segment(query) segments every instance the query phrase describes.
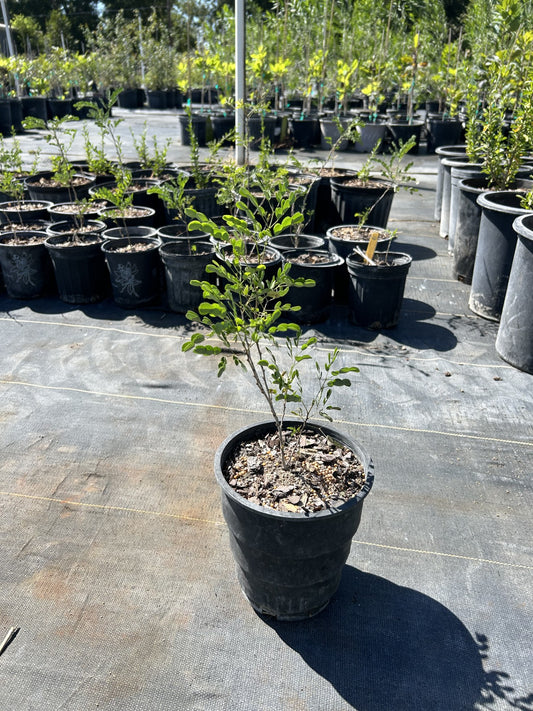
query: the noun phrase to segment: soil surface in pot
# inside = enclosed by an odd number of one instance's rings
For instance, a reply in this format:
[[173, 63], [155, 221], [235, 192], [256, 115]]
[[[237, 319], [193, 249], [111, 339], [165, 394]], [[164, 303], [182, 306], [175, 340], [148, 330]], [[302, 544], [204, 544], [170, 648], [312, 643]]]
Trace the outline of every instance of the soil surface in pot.
[[333, 229], [332, 233], [335, 238], [348, 241], [363, 241], [367, 242], [374, 236], [382, 240], [388, 237], [392, 238], [393, 235], [371, 227], [349, 225], [345, 226], [340, 226]]
[[308, 264], [312, 265], [319, 264], [328, 264], [332, 262], [332, 257], [327, 253], [320, 253], [311, 251], [309, 252], [302, 252], [290, 257], [291, 263], [298, 264]]
[[[55, 205], [53, 209], [53, 213], [58, 213], [72, 215], [83, 214], [83, 209], [76, 203], [66, 203], [61, 205]], [[91, 213], [94, 213], [108, 205], [107, 201], [95, 201], [90, 203], [90, 209]]]
[[143, 217], [151, 213], [149, 210], [141, 207], [133, 207], [131, 206], [123, 209], [119, 208], [115, 210], [106, 210], [105, 216], [113, 219], [117, 219], [135, 217]]
[[95, 227], [90, 225], [83, 225], [73, 230], [71, 226], [64, 229], [60, 229], [54, 228], [54, 234], [58, 235], [63, 234], [67, 235], [80, 234], [89, 234], [95, 232]]
[[15, 201], [9, 203], [2, 208], [3, 211], [15, 211], [20, 212], [38, 210], [46, 209], [50, 203], [43, 203], [35, 201], [27, 202], [28, 201], [19, 203]]
[[391, 185], [386, 183], [375, 180], [370, 181], [364, 180], [354, 177], [354, 178], [342, 181], [343, 188], [344, 186], [353, 187], [357, 187], [373, 189], [386, 189], [391, 188]]
[[[373, 266], [383, 267], [388, 265], [388, 267], [398, 265], [405, 263], [405, 256], [391, 256], [386, 253], [379, 253], [375, 252], [373, 259]], [[363, 257], [356, 252], [353, 252], [350, 256], [350, 258], [357, 259], [362, 265], [364, 262]]]
[[0, 235], [3, 235], [14, 232], [12, 233], [27, 231], [41, 231], [44, 235], [46, 226], [41, 222], [36, 223], [23, 223], [7, 224], [0, 225]]
[[92, 178], [80, 176], [74, 176], [71, 180], [68, 185], [65, 185], [59, 181], [52, 178], [41, 177], [37, 180], [28, 181], [29, 185], [36, 186], [47, 188], [65, 188], [69, 187], [73, 188], [80, 187], [92, 182]]
[[[42, 232], [39, 234], [26, 235], [22, 234], [18, 235], [15, 233], [12, 238], [2, 241], [2, 245], [13, 246], [18, 246], [31, 245], [42, 244], [47, 238], [46, 233]], [[33, 228], [25, 226], [25, 230], [29, 230]]]
[[53, 241], [53, 247], [76, 247], [82, 245], [88, 245], [100, 243], [102, 240], [99, 234], [93, 234], [89, 232], [88, 234], [84, 235], [78, 233], [66, 232], [58, 237], [64, 237], [64, 239]]
[[352, 450], [339, 444], [323, 434], [305, 430], [301, 435], [288, 435], [285, 445], [287, 468], [282, 468], [278, 434], [274, 433], [259, 439], [241, 443], [234, 451], [226, 464], [224, 475], [230, 486], [241, 496], [250, 502], [280, 511], [306, 513], [337, 507], [357, 495], [365, 484], [364, 467]]
[[332, 178], [343, 177], [347, 175], [346, 171], [338, 170], [334, 168], [322, 168], [319, 173], [319, 177], [325, 177]]
[[154, 248], [154, 243], [136, 242], [132, 242], [128, 244], [112, 250], [114, 254], [115, 253], [130, 253], [148, 251]]

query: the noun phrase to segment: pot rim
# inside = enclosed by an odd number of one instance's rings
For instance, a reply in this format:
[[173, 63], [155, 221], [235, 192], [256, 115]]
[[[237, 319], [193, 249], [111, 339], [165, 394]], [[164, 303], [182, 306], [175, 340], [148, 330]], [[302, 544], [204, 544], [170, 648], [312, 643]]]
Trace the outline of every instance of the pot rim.
[[444, 157], [455, 156], [461, 156], [466, 155], [466, 144], [459, 144], [455, 145], [450, 145], [437, 147], [435, 150], [435, 153], [440, 156], [446, 156]]
[[24, 199], [19, 201], [13, 200], [7, 201], [0, 203], [0, 211], [20, 212], [24, 213], [30, 210], [21, 210], [14, 207], [9, 206], [15, 204], [19, 205], [22, 204], [27, 205], [36, 204], [45, 207], [39, 207], [34, 209], [42, 210], [46, 211], [50, 207], [55, 204], [51, 201], [35, 199]]
[[[390, 190], [394, 191], [398, 185], [395, 182], [378, 176], [371, 176], [363, 185], [357, 186], [351, 186], [356, 190], [381, 190], [385, 192]], [[334, 187], [338, 186], [340, 187], [344, 187], [344, 183], [358, 177], [356, 171], [355, 174], [335, 177], [330, 178], [331, 185]]]
[[509, 190], [504, 190], [502, 191], [483, 191], [478, 197], [476, 202], [481, 207], [496, 212], [514, 215], [523, 215], [531, 212], [524, 208], [501, 204], [492, 201], [500, 198], [505, 199], [505, 197], [517, 196], [517, 193], [522, 192], [525, 196], [525, 191]]
[[533, 212], [528, 211], [528, 212], [517, 217], [515, 219], [512, 226], [516, 233], [521, 236], [533, 242]]
[[[65, 241], [65, 235], [49, 235], [44, 242], [45, 246], [55, 249], [61, 249], [59, 250], [67, 249], [80, 248], [100, 246], [103, 241], [101, 234], [93, 232], [86, 236], [91, 239], [89, 241], [84, 239], [85, 235], [78, 236], [77, 241]], [[63, 240], [63, 243], [56, 244], [61, 240]]]
[[330, 239], [337, 240], [343, 242], [357, 242], [362, 241], [356, 238], [349, 240], [338, 237], [333, 231], [337, 229], [342, 229], [347, 227], [362, 228], [367, 228], [381, 233], [385, 235], [384, 239], [388, 240], [393, 238], [393, 231], [385, 227], [381, 227], [372, 225], [344, 224], [340, 225], [336, 225], [329, 228], [326, 232], [327, 237]]
[[[45, 230], [19, 230], [0, 234], [0, 247], [3, 247], [11, 249], [32, 248], [43, 246], [47, 236]], [[13, 237], [14, 236], [29, 236], [27, 237], [36, 236], [42, 236], [43, 240], [40, 243], [8, 245], [4, 242]]]
[[156, 250], [161, 246], [161, 242], [157, 237], [131, 236], [132, 237], [127, 237], [111, 239], [107, 239], [102, 242], [101, 247], [102, 251], [106, 253], [114, 253], [118, 249], [129, 244], [152, 244], [152, 250], [143, 250], [144, 252], [148, 252]]
[[354, 255], [349, 255], [346, 259], [347, 266], [364, 267], [365, 269], [378, 270], [382, 270], [388, 268], [396, 268], [408, 266], [412, 263], [413, 259], [409, 254], [402, 252], [395, 252], [391, 251], [387, 252], [383, 252], [375, 251], [374, 257], [378, 256], [382, 254], [391, 257], [403, 257], [406, 259], [397, 264], [373, 265], [361, 261], [355, 260]]
[[[222, 471], [222, 463], [235, 447], [238, 441], [253, 440], [255, 432], [264, 432], [273, 431], [275, 425], [273, 420], [264, 420], [238, 429], [231, 433], [219, 446], [215, 454], [214, 470], [217, 482], [226, 496], [243, 507], [254, 511], [263, 516], [277, 518], [281, 520], [303, 521], [329, 517], [341, 514], [362, 502], [370, 491], [374, 481], [374, 466], [371, 458], [355, 439], [334, 427], [314, 421], [308, 423], [309, 427], [320, 430], [354, 451], [365, 470], [365, 484], [359, 493], [339, 506], [314, 512], [287, 512], [275, 510], [249, 501], [235, 492], [226, 480]], [[285, 424], [289, 426], [300, 424], [300, 420], [292, 419], [285, 419]]]
[[[196, 239], [186, 240], [186, 238], [174, 241], [166, 242], [159, 245], [159, 252], [162, 257], [170, 256], [173, 257], [206, 257], [212, 258], [216, 253], [216, 246], [211, 242], [207, 240], [194, 240]], [[209, 246], [209, 252], [202, 251], [202, 253], [181, 254], [180, 252], [175, 250], [183, 246], [186, 241], [190, 241], [191, 245], [202, 248], [202, 250]]]
[[[296, 249], [291, 249], [283, 252], [282, 256], [283, 261], [303, 267], [316, 268], [320, 269], [321, 268], [335, 267], [344, 264], [344, 258], [334, 253], [330, 252], [326, 249], [306, 249], [302, 250]], [[304, 253], [311, 253], [328, 256], [328, 262], [316, 263], [299, 262], [297, 259]]]
[[[106, 240], [111, 239], [129, 238], [130, 239], [144, 237], [153, 237], [157, 236], [157, 229], [155, 228], [143, 225], [125, 225], [127, 226], [109, 227], [103, 231], [102, 235]], [[118, 238], [113, 235], [108, 233], [117, 231], [120, 235]], [[136, 230], [141, 230], [141, 234], [135, 234]]]

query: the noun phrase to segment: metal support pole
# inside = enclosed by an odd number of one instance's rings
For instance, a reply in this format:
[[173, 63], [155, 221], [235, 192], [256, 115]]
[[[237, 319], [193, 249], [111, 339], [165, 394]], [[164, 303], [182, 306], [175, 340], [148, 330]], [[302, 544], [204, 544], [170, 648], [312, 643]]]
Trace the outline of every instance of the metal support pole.
[[246, 37], [245, 22], [245, 0], [235, 0], [235, 101], [236, 105], [235, 116], [236, 143], [235, 146], [235, 157], [237, 165], [243, 165], [245, 162], [245, 110], [244, 105], [246, 97], [245, 64]]
[[[6, 4], [6, 0], [0, 0], [2, 11], [3, 19], [5, 27], [7, 43], [10, 56], [14, 57], [16, 54], [11, 33], [9, 18]], [[20, 89], [18, 77], [16, 72], [14, 76], [15, 82], [15, 87], [17, 96], [20, 96]]]

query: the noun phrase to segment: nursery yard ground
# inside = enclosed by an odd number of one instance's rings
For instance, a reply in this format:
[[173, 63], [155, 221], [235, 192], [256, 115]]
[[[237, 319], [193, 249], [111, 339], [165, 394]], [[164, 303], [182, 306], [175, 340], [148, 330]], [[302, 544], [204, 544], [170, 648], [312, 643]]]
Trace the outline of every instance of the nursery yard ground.
[[[21, 629], [0, 657], [0, 711], [176, 711], [462, 711], [480, 709], [533, 709], [533, 517], [533, 379], [503, 362], [494, 351], [497, 324], [479, 318], [468, 310], [468, 286], [453, 279], [447, 246], [433, 217], [438, 158], [423, 154], [412, 158], [420, 192], [396, 194], [389, 225], [398, 230], [395, 248], [413, 255], [400, 322], [394, 331], [374, 332], [353, 326], [340, 306], [326, 322], [306, 331], [317, 335], [319, 354], [337, 345], [343, 365], [359, 365], [354, 387], [342, 391], [338, 427], [356, 437], [375, 459], [375, 478], [338, 592], [324, 613], [304, 623], [278, 623], [255, 615], [238, 588], [213, 473], [213, 452], [228, 434], [253, 420], [269, 417], [253, 386], [235, 373], [217, 380], [209, 360], [180, 351], [192, 328], [185, 318], [160, 307], [125, 312], [109, 300], [90, 306], [70, 306], [53, 297], [24, 303], [0, 294], [0, 642], [12, 627]], [[179, 146], [176, 114], [119, 110], [126, 158], [135, 159], [130, 131], [173, 137], [168, 159], [187, 164], [190, 149]], [[46, 143], [36, 132], [18, 137], [25, 151]], [[360, 166], [365, 156], [343, 152], [335, 162], [344, 166]], [[303, 162], [325, 155], [318, 151], [296, 153]], [[84, 156], [80, 139], [75, 158]]]

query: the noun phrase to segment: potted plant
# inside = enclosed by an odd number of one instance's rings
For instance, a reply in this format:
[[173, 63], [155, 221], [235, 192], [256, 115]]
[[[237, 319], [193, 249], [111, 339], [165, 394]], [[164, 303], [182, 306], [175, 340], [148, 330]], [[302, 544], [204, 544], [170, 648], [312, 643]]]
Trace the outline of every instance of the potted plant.
[[216, 247], [214, 243], [206, 240], [209, 235], [200, 233], [200, 239], [191, 238], [183, 234], [179, 239], [173, 238], [163, 242], [159, 248], [159, 252], [164, 269], [168, 304], [171, 310], [178, 313], [185, 313], [192, 309], [198, 308], [202, 300], [202, 292], [199, 286], [195, 282], [207, 279], [206, 268], [215, 255]]
[[176, 85], [176, 60], [175, 51], [172, 45], [169, 29], [160, 21], [154, 9], [148, 19], [146, 37], [143, 38], [143, 56], [145, 67], [144, 80], [149, 108], [160, 109], [173, 108], [168, 106], [167, 91]]
[[[207, 271], [218, 278], [218, 285], [206, 280], [194, 283], [202, 288], [204, 301], [186, 316], [204, 329], [194, 333], [182, 349], [216, 358], [218, 374], [225, 373], [229, 352], [234, 363], [248, 371], [271, 412], [271, 420], [240, 429], [223, 442], [215, 455], [215, 474], [221, 490], [223, 512], [227, 522], [241, 588], [255, 611], [283, 620], [303, 620], [323, 610], [337, 588], [352, 538], [359, 524], [363, 502], [373, 483], [372, 463], [357, 443], [329, 425], [310, 421], [317, 414], [329, 421], [334, 407], [330, 400], [336, 388], [351, 385], [347, 375], [358, 370], [352, 366], [338, 366], [339, 353], [336, 349], [323, 360], [311, 356], [316, 338], [303, 339], [298, 324], [281, 320], [295, 310], [286, 300], [289, 289], [307, 282], [291, 279], [288, 261], [272, 276], [267, 278], [256, 231], [245, 221], [229, 216], [228, 226], [239, 228], [239, 236], [198, 215], [200, 227], [228, 245], [229, 258], [207, 266]], [[241, 259], [246, 252], [247, 239], [255, 242], [258, 258], [256, 265], [244, 264]], [[303, 221], [303, 214], [295, 213], [273, 227], [277, 233]], [[305, 365], [312, 365], [316, 390], [307, 394]]]
[[533, 189], [522, 199], [522, 206], [530, 211], [527, 214], [517, 217], [513, 224], [514, 229], [518, 236], [518, 240], [509, 277], [508, 285], [495, 345], [497, 351], [501, 358], [515, 367], [529, 373], [533, 373], [533, 309], [531, 305], [531, 296], [533, 285]]
[[29, 171], [24, 169], [22, 149], [16, 137], [9, 147], [2, 139], [0, 143], [0, 194], [4, 202], [0, 203], [0, 223], [5, 223], [21, 225], [25, 223], [29, 225], [37, 220], [47, 219], [47, 209], [52, 203], [48, 201], [36, 201], [26, 199], [25, 178], [36, 171], [39, 157], [39, 151], [34, 158], [33, 166]]
[[[482, 163], [482, 171], [487, 177], [487, 191], [476, 198], [481, 211], [469, 306], [476, 314], [492, 320], [499, 320], [516, 244], [516, 234], [512, 226], [515, 218], [526, 211], [520, 204], [522, 191], [511, 188], [519, 175], [526, 176], [532, 172], [528, 166], [522, 174], [521, 169], [524, 158], [533, 146], [533, 81], [531, 77], [531, 53], [533, 49], [533, 37], [519, 28], [509, 47], [501, 50], [488, 60], [484, 68], [486, 99], [482, 112], [470, 120], [469, 139], [472, 134], [477, 134], [478, 141], [469, 149]], [[508, 131], [505, 125], [505, 114], [510, 109], [512, 118]], [[467, 139], [467, 150], [471, 147]]]
[[19, 299], [31, 299], [39, 297], [53, 289], [53, 279], [52, 266], [46, 249], [44, 245], [46, 234], [43, 230], [17, 230], [0, 233], [0, 264], [7, 293], [10, 298]]
[[[155, 209], [149, 206], [135, 203], [135, 183], [131, 171], [119, 165], [115, 165], [112, 169], [115, 178], [113, 182], [105, 183], [91, 189], [90, 193], [93, 200], [103, 200], [108, 204], [99, 211], [100, 218], [110, 227], [117, 227], [126, 231], [129, 226], [140, 226], [153, 227], [155, 223]], [[146, 194], [153, 185], [146, 186]]]
[[159, 299], [161, 288], [161, 262], [158, 251], [160, 244], [158, 237], [137, 237], [129, 234], [125, 237], [105, 240], [101, 246], [109, 272], [113, 298], [116, 304], [124, 308], [132, 308], [151, 303]]
[[[54, 223], [56, 230], [49, 230], [45, 245], [52, 262], [60, 300], [67, 303], [78, 304], [95, 303], [102, 300], [109, 293], [109, 280], [101, 247], [103, 223], [87, 224], [83, 218], [83, 207], [72, 220], [65, 223]], [[88, 200], [85, 205], [90, 206]]]
[[[353, 223], [354, 216], [366, 213], [368, 222], [374, 226], [386, 227], [395, 192], [400, 188], [400, 184], [412, 182], [414, 178], [408, 174], [413, 163], [402, 165], [402, 161], [414, 145], [415, 140], [412, 136], [405, 144], [400, 142], [388, 157], [378, 157], [379, 143], [375, 148], [363, 165], [355, 174], [331, 179], [331, 187], [332, 199], [337, 209], [339, 217], [337, 224], [349, 224]], [[379, 173], [379, 177], [374, 177], [372, 173]]]
[[26, 186], [31, 197], [37, 200], [41, 199], [59, 203], [71, 201], [86, 196], [89, 190], [94, 184], [95, 180], [92, 176], [78, 173], [68, 159], [68, 153], [73, 143], [77, 133], [76, 129], [66, 124], [71, 121], [77, 121], [76, 117], [68, 115], [61, 118], [56, 117], [47, 122], [35, 117], [29, 117], [24, 120], [25, 128], [48, 131], [44, 136], [46, 141], [57, 153], [51, 157], [52, 170], [39, 173], [26, 179]]
[[313, 286], [304, 290], [295, 285], [290, 287], [286, 297], [292, 305], [300, 308], [292, 314], [293, 319], [300, 324], [318, 323], [325, 320], [329, 317], [333, 296], [335, 276], [338, 271], [344, 264], [344, 259], [337, 254], [326, 249], [298, 249], [284, 251], [282, 255], [284, 261], [291, 265], [290, 273], [292, 278], [313, 281]]
[[[370, 207], [362, 214], [356, 215], [357, 223], [346, 225], [340, 225], [329, 228], [326, 234], [330, 250], [346, 260], [357, 249], [365, 251], [371, 242], [375, 243], [374, 248], [382, 249], [390, 246], [390, 241], [394, 239], [395, 233], [385, 228], [367, 224], [367, 220], [372, 208]], [[335, 300], [340, 303], [348, 303], [350, 280], [347, 268], [346, 261], [337, 270], [335, 281]]]

